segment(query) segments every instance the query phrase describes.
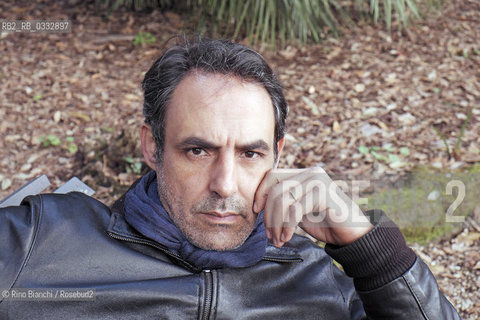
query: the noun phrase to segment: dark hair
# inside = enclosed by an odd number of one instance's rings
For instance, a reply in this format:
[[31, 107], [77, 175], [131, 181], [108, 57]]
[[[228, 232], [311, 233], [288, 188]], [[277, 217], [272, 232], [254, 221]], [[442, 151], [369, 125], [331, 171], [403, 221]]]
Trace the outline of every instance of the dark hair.
[[173, 93], [180, 82], [193, 70], [216, 74], [220, 74], [237, 77], [243, 80], [255, 82], [263, 86], [270, 96], [274, 108], [275, 122], [275, 137], [274, 146], [275, 160], [278, 156], [277, 143], [285, 134], [285, 123], [288, 110], [288, 106], [284, 96], [282, 86], [272, 70], [260, 54], [243, 45], [224, 40], [214, 40], [198, 38], [191, 40], [183, 38], [181, 44], [177, 44], [169, 48], [152, 66], [146, 74], [142, 84], [144, 92], [144, 102], [143, 111], [146, 123], [151, 126], [157, 149], [156, 154], [157, 161], [161, 162], [164, 145], [166, 110]]

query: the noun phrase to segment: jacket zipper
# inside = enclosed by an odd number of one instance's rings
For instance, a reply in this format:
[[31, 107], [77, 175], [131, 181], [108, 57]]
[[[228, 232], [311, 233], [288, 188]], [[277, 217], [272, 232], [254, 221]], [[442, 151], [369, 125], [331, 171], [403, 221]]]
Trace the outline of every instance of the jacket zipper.
[[[211, 311], [212, 307], [213, 287], [213, 277], [211, 269], [204, 269], [203, 272], [205, 276], [205, 306], [203, 314], [201, 318], [207, 320], [210, 316]], [[108, 232], [109, 236], [115, 239], [139, 244], [143, 244], [151, 246], [156, 248], [168, 255], [170, 255], [174, 257], [188, 265], [190, 265], [185, 261], [177, 254], [148, 241], [146, 241], [119, 236], [112, 233]]]
[[206, 269], [202, 272], [204, 272], [205, 278], [205, 300], [204, 305], [205, 303], [204, 311], [202, 316], [201, 319], [205, 320], [209, 319], [212, 307], [213, 287], [213, 277], [212, 272], [210, 269]]
[[109, 236], [115, 239], [129, 242], [134, 243], [147, 245], [155, 248], [161, 251], [166, 254], [171, 256], [175, 258], [183, 263], [192, 270], [196, 269], [190, 264], [184, 260], [177, 254], [153, 243], [153, 242], [136, 239], [131, 239], [133, 238], [119, 236], [110, 232], [107, 232]]
[[268, 257], [264, 257], [261, 259], [265, 261], [276, 262], [303, 262], [303, 259], [301, 258], [290, 258]]

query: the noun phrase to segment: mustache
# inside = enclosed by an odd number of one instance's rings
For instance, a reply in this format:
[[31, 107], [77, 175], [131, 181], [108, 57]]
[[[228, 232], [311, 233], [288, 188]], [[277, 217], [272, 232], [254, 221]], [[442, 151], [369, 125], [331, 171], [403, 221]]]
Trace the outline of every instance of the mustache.
[[220, 198], [217, 196], [211, 196], [200, 200], [194, 204], [192, 208], [194, 212], [209, 212], [213, 211], [222, 212], [234, 212], [240, 215], [245, 216], [249, 213], [247, 201], [237, 198]]

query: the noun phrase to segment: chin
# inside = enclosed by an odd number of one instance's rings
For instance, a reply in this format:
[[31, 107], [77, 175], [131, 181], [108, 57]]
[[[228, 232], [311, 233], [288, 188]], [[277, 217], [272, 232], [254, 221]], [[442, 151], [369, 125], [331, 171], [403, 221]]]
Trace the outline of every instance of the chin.
[[223, 235], [225, 234], [220, 234], [208, 233], [212, 236], [207, 239], [194, 239], [187, 237], [190, 242], [196, 246], [202, 249], [206, 250], [223, 251], [227, 251], [236, 249], [242, 245], [248, 237], [250, 235], [244, 236], [240, 240], [238, 236], [233, 238]]

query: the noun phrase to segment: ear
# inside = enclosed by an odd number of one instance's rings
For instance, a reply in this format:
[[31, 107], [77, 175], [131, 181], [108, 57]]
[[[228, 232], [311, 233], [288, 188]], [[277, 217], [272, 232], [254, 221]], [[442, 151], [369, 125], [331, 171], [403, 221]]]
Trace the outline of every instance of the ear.
[[151, 127], [144, 122], [141, 128], [140, 136], [142, 148], [143, 155], [146, 163], [152, 170], [156, 170], [156, 155], [155, 157], [156, 145], [155, 140], [154, 140]]
[[278, 154], [277, 155], [277, 159], [275, 163], [275, 169], [278, 165], [279, 159], [280, 159], [281, 153], [284, 147], [285, 143], [285, 137], [282, 137], [277, 143], [277, 150]]

